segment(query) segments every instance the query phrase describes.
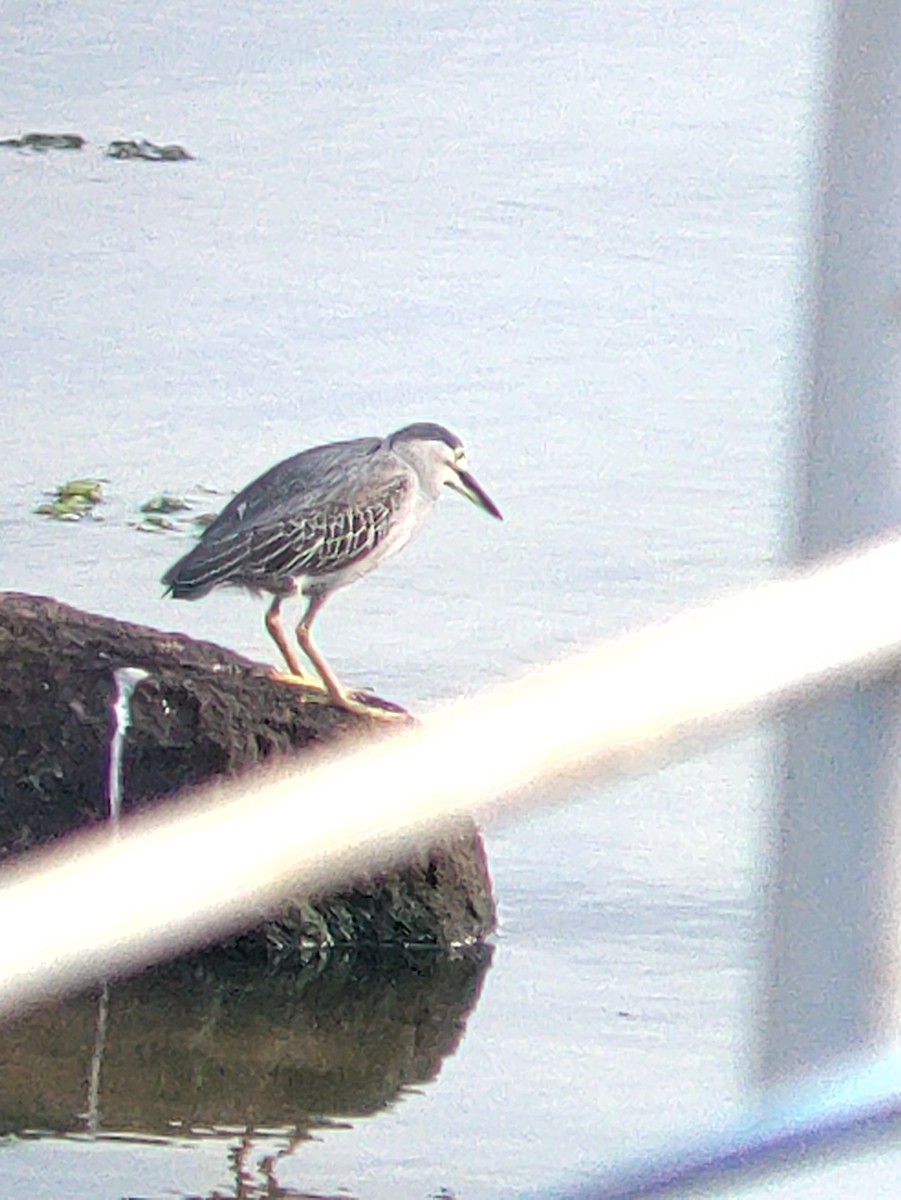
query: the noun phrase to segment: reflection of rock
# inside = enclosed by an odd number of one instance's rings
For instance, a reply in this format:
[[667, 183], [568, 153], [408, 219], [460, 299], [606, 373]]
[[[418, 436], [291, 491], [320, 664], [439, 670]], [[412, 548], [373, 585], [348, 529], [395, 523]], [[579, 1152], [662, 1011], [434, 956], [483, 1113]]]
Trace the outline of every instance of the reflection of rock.
[[70, 150], [81, 150], [85, 144], [86, 139], [80, 135], [72, 134], [49, 134], [32, 132], [24, 135], [20, 138], [9, 138], [0, 140], [0, 147], [46, 151], [51, 149]]
[[117, 140], [110, 143], [105, 153], [107, 157], [118, 159], [136, 159], [150, 161], [192, 161], [194, 157], [178, 144], [158, 145], [143, 139], [139, 141], [131, 140]]
[[[382, 724], [323, 703], [306, 703], [297, 690], [269, 678], [269, 669], [215, 645], [87, 613], [45, 598], [0, 592], [0, 850], [0, 859], [104, 819], [107, 758], [114, 669], [126, 666], [142, 667], [152, 675], [134, 694], [132, 726], [125, 746], [123, 812], [134, 811], [163, 796], [216, 777], [231, 775], [264, 760], [299, 752], [306, 758], [343, 737], [382, 730]], [[480, 940], [494, 928], [495, 912], [482, 843], [472, 827], [440, 843], [424, 848], [404, 866], [362, 879], [333, 896], [294, 896], [275, 917], [219, 948], [229, 960], [288, 965], [312, 959], [321, 947], [339, 944], [426, 943], [445, 947]], [[304, 801], [298, 784], [298, 806]]]
[[[306, 1130], [320, 1117], [373, 1114], [395, 1100], [402, 1089], [434, 1079], [444, 1059], [456, 1050], [490, 962], [491, 950], [483, 945], [456, 957], [425, 950], [384, 959], [377, 965], [339, 954], [294, 978], [194, 969], [179, 964], [110, 987], [106, 1041], [99, 1068], [99, 1128], [144, 1133], [209, 1132], [212, 1127]], [[59, 1132], [83, 1128], [97, 1017], [97, 996], [82, 996], [0, 1027], [0, 1135], [36, 1128]]]

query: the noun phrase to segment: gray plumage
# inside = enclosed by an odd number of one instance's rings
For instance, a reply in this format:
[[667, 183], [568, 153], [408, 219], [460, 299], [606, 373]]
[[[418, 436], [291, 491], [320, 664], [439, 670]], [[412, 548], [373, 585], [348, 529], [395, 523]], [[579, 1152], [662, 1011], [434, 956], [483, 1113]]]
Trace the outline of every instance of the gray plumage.
[[219, 586], [236, 586], [274, 596], [267, 614], [267, 627], [287, 661], [291, 674], [307, 682], [299, 661], [281, 628], [280, 601], [297, 591], [310, 600], [297, 631], [298, 642], [316, 667], [333, 701], [355, 708], [311, 640], [311, 621], [329, 594], [360, 577], [403, 547], [421, 526], [445, 485], [455, 489], [498, 519], [502, 514], [466, 469], [462, 441], [441, 425], [417, 422], [385, 438], [363, 438], [315, 447], [278, 463], [239, 492], [208, 527], [197, 544], [162, 577], [167, 590], [176, 599], [198, 599]]
[[199, 598], [221, 584], [290, 594], [299, 575], [325, 580], [334, 571], [346, 568], [378, 546], [392, 515], [412, 486], [409, 476], [384, 455], [377, 455], [382, 442], [369, 438], [313, 448], [277, 464], [234, 497], [204, 533], [199, 543], [162, 578], [175, 598]]

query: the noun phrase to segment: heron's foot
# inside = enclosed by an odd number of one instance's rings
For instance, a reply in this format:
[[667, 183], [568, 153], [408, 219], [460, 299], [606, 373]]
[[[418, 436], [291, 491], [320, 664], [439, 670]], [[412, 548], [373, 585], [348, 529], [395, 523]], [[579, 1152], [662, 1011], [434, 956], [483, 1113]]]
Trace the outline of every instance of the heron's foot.
[[292, 687], [303, 693], [303, 702], [336, 706], [357, 715], [362, 715], [376, 720], [393, 721], [410, 720], [410, 714], [400, 706], [366, 691], [359, 690], [338, 692], [326, 688], [320, 681], [303, 674], [274, 669], [269, 673], [272, 680]]
[[275, 669], [270, 671], [269, 676], [273, 681], [286, 684], [306, 692], [314, 693], [316, 697], [322, 697], [326, 702], [329, 698], [327, 692], [320, 682], [309, 676], [281, 670]]
[[334, 697], [333, 702], [348, 711], [374, 719], [388, 722], [409, 721], [411, 717], [409, 712], [399, 705], [368, 692], [356, 690], [352, 692], [343, 694], [340, 698]]

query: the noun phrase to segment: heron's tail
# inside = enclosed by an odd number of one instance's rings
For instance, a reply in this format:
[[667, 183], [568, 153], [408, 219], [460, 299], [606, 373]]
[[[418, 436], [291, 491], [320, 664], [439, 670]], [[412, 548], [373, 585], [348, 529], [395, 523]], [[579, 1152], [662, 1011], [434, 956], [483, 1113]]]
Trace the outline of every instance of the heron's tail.
[[208, 566], [203, 560], [204, 556], [197, 554], [199, 547], [195, 548], [179, 560], [162, 576], [161, 581], [165, 588], [164, 595], [170, 595], [175, 599], [195, 600], [205, 596], [215, 585], [217, 580], [211, 576]]

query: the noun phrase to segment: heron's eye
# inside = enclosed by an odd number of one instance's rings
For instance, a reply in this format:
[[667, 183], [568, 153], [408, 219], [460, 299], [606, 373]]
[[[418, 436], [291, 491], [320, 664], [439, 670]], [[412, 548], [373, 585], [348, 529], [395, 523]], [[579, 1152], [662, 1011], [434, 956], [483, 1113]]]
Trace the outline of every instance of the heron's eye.
[[465, 466], [465, 458], [466, 460], [465, 452], [462, 447], [455, 449], [454, 456], [455, 465], [456, 464], [460, 466]]

